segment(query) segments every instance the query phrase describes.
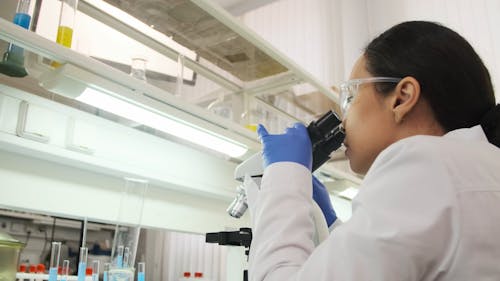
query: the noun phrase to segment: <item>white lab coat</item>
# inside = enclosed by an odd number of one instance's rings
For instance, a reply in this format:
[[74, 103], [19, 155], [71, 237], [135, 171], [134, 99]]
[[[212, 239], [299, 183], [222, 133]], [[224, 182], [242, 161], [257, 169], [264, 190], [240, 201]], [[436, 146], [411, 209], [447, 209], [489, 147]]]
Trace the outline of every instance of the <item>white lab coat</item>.
[[365, 178], [358, 195], [353, 201], [353, 210], [351, 219], [333, 230], [327, 240], [315, 249], [311, 239], [313, 228], [310, 214], [312, 201], [311, 174], [307, 169], [297, 163], [285, 162], [271, 164], [265, 171], [260, 189], [247, 190], [253, 226], [253, 239], [250, 252], [249, 276], [251, 281], [299, 280], [303, 281], [392, 280], [500, 280], [500, 149], [488, 143], [480, 126], [471, 128], [455, 130], [442, 137], [418, 136], [407, 138], [391, 145], [378, 156]]

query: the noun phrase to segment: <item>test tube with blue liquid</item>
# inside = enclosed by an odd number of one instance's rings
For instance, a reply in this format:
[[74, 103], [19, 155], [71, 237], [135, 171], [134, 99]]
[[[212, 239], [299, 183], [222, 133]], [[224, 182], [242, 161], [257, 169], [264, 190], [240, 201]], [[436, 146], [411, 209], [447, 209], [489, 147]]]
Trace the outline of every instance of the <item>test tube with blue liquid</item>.
[[116, 264], [117, 268], [123, 268], [123, 260], [124, 250], [124, 246], [122, 245], [117, 247], [117, 260]]
[[[11, 43], [8, 47], [7, 52], [4, 53], [2, 61], [0, 63], [0, 72], [13, 77], [23, 77], [27, 75], [27, 73], [24, 67], [24, 49]], [[19, 0], [17, 8], [16, 13], [13, 20], [13, 23], [25, 29], [29, 29], [31, 18], [29, 12], [31, 0]]]
[[138, 263], [138, 264], [137, 281], [145, 281], [145, 263], [143, 262], [142, 262]]
[[99, 260], [94, 260], [92, 264], [92, 281], [99, 281], [99, 274], [100, 270], [99, 267], [100, 263]]
[[78, 276], [77, 280], [80, 281], [85, 281], [86, 271], [87, 262], [88, 252], [88, 248], [86, 247], [81, 247], [80, 250], [80, 258], [78, 266]]
[[57, 277], [59, 264], [61, 245], [61, 242], [52, 242], [51, 256], [50, 260], [49, 275], [49, 281], [57, 281]]
[[110, 263], [104, 263], [103, 272], [103, 281], [108, 281], [108, 273], [110, 269]]
[[63, 262], [61, 276], [61, 281], [68, 281], [69, 271], [69, 260], [64, 260]]

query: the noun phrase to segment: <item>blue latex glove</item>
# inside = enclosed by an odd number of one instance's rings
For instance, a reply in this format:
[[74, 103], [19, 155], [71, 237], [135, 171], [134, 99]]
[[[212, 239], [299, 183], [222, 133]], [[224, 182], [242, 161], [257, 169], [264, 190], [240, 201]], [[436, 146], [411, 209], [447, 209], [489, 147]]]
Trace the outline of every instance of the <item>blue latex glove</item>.
[[329, 227], [336, 221], [337, 217], [330, 200], [329, 193], [325, 187], [317, 178], [313, 176], [313, 197], [314, 201], [318, 204], [324, 215], [328, 226]]
[[287, 128], [284, 134], [273, 135], [269, 134], [263, 125], [259, 124], [257, 132], [263, 145], [262, 155], [264, 162], [264, 168], [276, 162], [294, 162], [302, 165], [311, 170], [312, 166], [312, 146], [306, 127], [300, 123], [296, 123], [293, 127]]

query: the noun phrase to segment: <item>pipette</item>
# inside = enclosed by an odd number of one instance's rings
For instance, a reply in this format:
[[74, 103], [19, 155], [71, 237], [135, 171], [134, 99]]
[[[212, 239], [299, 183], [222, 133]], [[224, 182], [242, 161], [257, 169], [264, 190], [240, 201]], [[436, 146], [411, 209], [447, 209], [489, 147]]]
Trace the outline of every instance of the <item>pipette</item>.
[[50, 262], [49, 275], [49, 281], [57, 281], [57, 275], [58, 271], [60, 254], [61, 246], [61, 242], [52, 242], [52, 246]]
[[82, 234], [82, 242], [81, 247], [86, 247], [86, 240], [87, 228], [88, 222], [86, 216], [84, 219]]

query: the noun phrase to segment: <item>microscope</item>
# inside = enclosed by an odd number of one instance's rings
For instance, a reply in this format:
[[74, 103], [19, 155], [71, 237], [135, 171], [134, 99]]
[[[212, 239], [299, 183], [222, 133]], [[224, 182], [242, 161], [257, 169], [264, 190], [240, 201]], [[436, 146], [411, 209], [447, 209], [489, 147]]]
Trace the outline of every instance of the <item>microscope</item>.
[[[317, 120], [310, 123], [307, 128], [308, 133], [311, 141], [313, 156], [312, 171], [314, 171], [330, 159], [330, 154], [341, 146], [344, 140], [345, 134], [340, 119], [334, 111], [329, 111]], [[263, 161], [261, 152], [258, 152], [236, 167], [234, 178], [243, 183], [247, 175], [260, 184], [260, 180], [263, 174]], [[238, 192], [236, 197], [227, 209], [227, 211], [232, 217], [239, 218], [244, 214], [248, 207], [245, 188], [242, 184], [237, 187]]]
[[[341, 146], [344, 140], [345, 135], [340, 118], [333, 111], [329, 111], [317, 120], [310, 123], [307, 128], [308, 133], [311, 141], [313, 157], [312, 171], [314, 171], [331, 158], [330, 154]], [[234, 178], [242, 183], [237, 188], [238, 194], [226, 211], [233, 217], [239, 218], [244, 214], [248, 207], [245, 186], [245, 178], [251, 178], [256, 184], [260, 185], [260, 181], [263, 175], [263, 159], [260, 151], [236, 167]], [[206, 243], [216, 243], [220, 245], [242, 246], [245, 247], [245, 255], [249, 255], [252, 237], [252, 233], [250, 228], [241, 228], [239, 231], [211, 233], [206, 233]], [[315, 204], [315, 213], [322, 218], [315, 218], [316, 228], [321, 222], [326, 230], [326, 223], [320, 209]], [[248, 273], [245, 269], [243, 276], [244, 281], [248, 281]], [[321, 240], [318, 233], [318, 242]]]

